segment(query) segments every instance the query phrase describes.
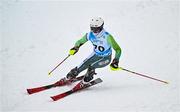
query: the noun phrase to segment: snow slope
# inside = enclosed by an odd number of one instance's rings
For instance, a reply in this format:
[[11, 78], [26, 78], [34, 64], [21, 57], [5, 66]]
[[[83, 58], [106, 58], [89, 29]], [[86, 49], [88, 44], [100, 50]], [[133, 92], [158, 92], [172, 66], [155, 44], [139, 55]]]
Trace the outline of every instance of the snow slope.
[[[85, 2], [81, 1], [46, 1], [14, 0], [7, 0], [2, 2], [1, 8], [2, 12], [1, 47], [0, 51], [1, 69], [2, 67], [1, 76], [1, 111], [4, 112], [84, 112], [86, 111], [91, 112], [180, 112], [179, 65], [179, 1], [150, 0], [110, 1], [89, 1]], [[82, 46], [80, 50], [76, 55], [71, 57], [64, 63], [49, 77], [48, 72], [68, 54], [68, 50], [73, 46], [76, 40], [89, 31], [89, 19], [96, 16], [101, 16], [105, 21], [105, 29], [112, 34], [120, 45], [123, 52], [120, 61], [120, 66], [164, 80], [170, 81], [169, 85], [164, 84], [137, 76], [123, 71], [118, 71], [114, 72], [110, 71], [108, 66], [101, 69], [97, 69], [98, 77], [103, 78], [103, 83], [97, 85], [84, 91], [77, 93], [57, 102], [52, 102], [49, 97], [72, 88], [74, 85], [60, 88], [56, 88], [37, 94], [29, 96], [26, 92], [26, 88], [34, 87], [55, 82], [64, 76], [74, 67], [80, 64], [92, 51], [92, 44], [89, 42]], [[86, 72], [84, 71], [81, 75]]]

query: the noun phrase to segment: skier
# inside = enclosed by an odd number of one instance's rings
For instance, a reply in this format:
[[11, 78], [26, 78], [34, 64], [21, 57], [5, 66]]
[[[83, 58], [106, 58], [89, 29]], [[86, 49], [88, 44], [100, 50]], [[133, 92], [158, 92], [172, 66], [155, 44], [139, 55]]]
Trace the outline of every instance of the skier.
[[117, 70], [118, 68], [119, 59], [121, 55], [121, 49], [117, 43], [114, 39], [112, 35], [107, 32], [103, 27], [104, 26], [104, 22], [102, 18], [98, 17], [94, 17], [96, 18], [91, 19], [90, 24], [90, 32], [85, 34], [81, 39], [76, 42], [74, 47], [70, 49], [69, 54], [72, 55], [76, 54], [81, 46], [88, 41], [91, 41], [94, 47], [94, 49], [93, 53], [78, 66], [77, 66], [70, 71], [66, 76], [59, 81], [62, 83], [68, 80], [72, 80], [75, 79], [78, 74], [84, 70], [87, 69], [87, 71], [82, 81], [75, 86], [77, 89], [82, 87], [88, 84], [93, 78], [93, 76], [96, 74], [94, 69], [104, 67], [106, 66], [111, 62], [112, 48], [115, 50], [115, 57], [110, 65], [110, 68], [113, 70]]

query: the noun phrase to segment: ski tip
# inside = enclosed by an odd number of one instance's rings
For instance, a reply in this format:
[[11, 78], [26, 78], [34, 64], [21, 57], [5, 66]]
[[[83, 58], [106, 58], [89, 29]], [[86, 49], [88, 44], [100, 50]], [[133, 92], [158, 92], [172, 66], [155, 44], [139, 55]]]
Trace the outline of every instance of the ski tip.
[[27, 88], [27, 93], [30, 94], [32, 94], [32, 92], [28, 89]]
[[57, 101], [54, 97], [50, 97], [53, 101]]
[[165, 82], [165, 84], [169, 84], [169, 82]]

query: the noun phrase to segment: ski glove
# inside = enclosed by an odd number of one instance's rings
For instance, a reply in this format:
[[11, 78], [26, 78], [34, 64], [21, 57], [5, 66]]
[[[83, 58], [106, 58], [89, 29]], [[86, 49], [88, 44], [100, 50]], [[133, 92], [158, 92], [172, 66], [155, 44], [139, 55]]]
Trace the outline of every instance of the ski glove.
[[69, 52], [69, 55], [73, 55], [77, 53], [79, 49], [80, 48], [76, 46], [72, 48], [71, 48]]
[[111, 70], [116, 71], [114, 70], [119, 70], [121, 68], [118, 67], [119, 61], [120, 60], [114, 59], [113, 59], [112, 63], [110, 65]]

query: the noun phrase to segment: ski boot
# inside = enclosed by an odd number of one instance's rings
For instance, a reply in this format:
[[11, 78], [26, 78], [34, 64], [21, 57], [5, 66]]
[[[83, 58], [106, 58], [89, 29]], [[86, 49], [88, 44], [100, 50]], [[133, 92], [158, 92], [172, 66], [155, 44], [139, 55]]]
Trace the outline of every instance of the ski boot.
[[83, 79], [84, 80], [82, 80], [72, 89], [76, 91], [77, 90], [82, 89], [80, 88], [85, 88], [85, 87], [90, 85], [90, 83], [89, 83], [93, 78], [93, 77], [96, 73], [95, 74], [95, 69], [88, 68], [88, 70]]
[[76, 77], [79, 73], [78, 68], [77, 67], [73, 68], [67, 75], [66, 78], [70, 80], [77, 78]]
[[78, 71], [76, 66], [75, 68], [70, 71], [67, 75], [67, 76], [61, 79], [57, 82], [54, 84], [57, 86], [68, 84], [69, 84], [75, 79], [79, 72]]

